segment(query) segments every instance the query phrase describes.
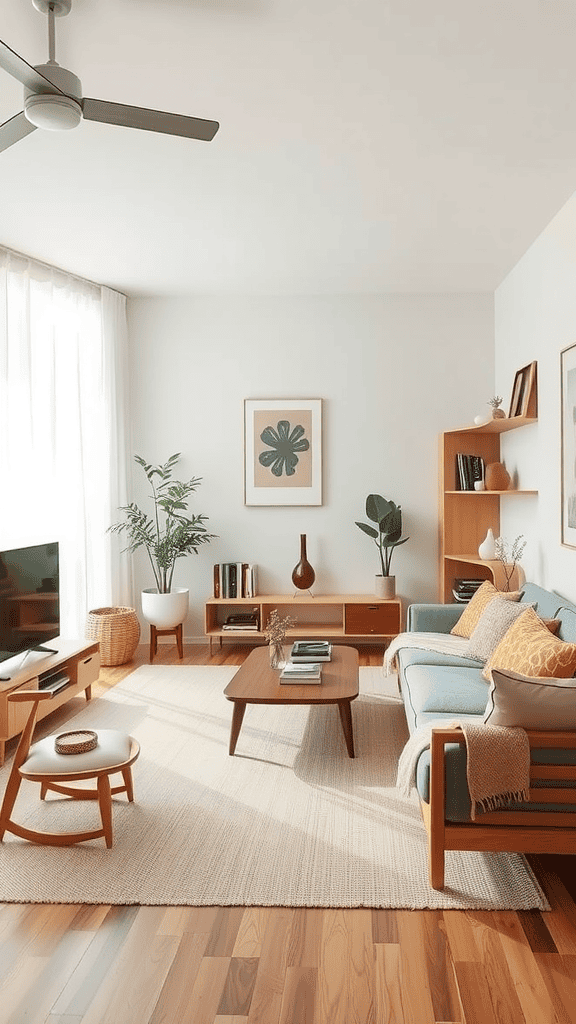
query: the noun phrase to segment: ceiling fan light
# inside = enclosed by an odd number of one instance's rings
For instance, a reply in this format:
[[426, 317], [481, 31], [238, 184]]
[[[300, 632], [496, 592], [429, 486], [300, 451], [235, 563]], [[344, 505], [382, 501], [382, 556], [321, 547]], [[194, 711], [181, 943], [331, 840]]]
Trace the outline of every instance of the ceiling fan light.
[[80, 104], [70, 97], [63, 95], [51, 94], [30, 94], [25, 101], [25, 117], [38, 128], [50, 130], [69, 130], [78, 126], [82, 118], [82, 110]]

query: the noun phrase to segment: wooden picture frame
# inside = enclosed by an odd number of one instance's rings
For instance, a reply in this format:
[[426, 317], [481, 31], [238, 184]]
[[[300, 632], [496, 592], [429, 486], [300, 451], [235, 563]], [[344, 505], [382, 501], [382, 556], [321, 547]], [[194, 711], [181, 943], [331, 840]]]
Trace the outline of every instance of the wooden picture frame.
[[536, 416], [536, 371], [537, 363], [534, 361], [516, 372], [513, 385], [509, 413], [509, 418]]
[[561, 544], [567, 547], [576, 548], [576, 348], [576, 344], [563, 349], [560, 354], [561, 372]]
[[245, 399], [244, 407], [244, 505], [271, 506], [322, 505], [322, 399]]

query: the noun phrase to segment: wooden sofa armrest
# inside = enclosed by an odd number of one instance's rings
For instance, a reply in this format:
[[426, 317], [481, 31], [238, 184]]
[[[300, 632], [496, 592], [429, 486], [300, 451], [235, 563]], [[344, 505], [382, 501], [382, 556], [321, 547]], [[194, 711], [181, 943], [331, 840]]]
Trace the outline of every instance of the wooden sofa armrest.
[[[576, 827], [570, 822], [564, 827], [567, 812], [527, 811], [502, 811], [483, 814], [480, 821], [460, 824], [448, 823], [445, 818], [446, 777], [445, 760], [445, 744], [450, 743], [466, 744], [465, 736], [460, 727], [448, 728], [436, 727], [431, 730], [430, 800], [428, 808], [421, 800], [424, 821], [428, 833], [429, 877], [432, 888], [440, 889], [444, 888], [444, 858], [446, 849], [468, 849], [489, 850], [522, 849], [526, 852], [540, 852], [548, 848], [554, 853], [554, 845], [545, 846], [531, 835], [526, 837], [524, 847], [506, 842], [508, 829], [517, 829], [520, 834], [527, 825], [532, 833], [554, 830], [558, 843], [557, 852], [564, 852], [562, 842], [576, 842]], [[529, 789], [531, 796], [540, 802], [576, 804], [576, 765], [550, 764], [532, 764], [529, 778], [574, 781], [574, 788], [564, 792], [562, 801], [558, 801], [558, 787]], [[576, 749], [576, 731], [526, 730], [531, 748]], [[464, 840], [464, 831], [473, 833], [476, 829], [479, 839], [478, 844], [470, 844]], [[460, 832], [462, 839], [457, 845], [452, 845], [452, 840]], [[493, 831], [494, 841], [486, 838], [488, 829]], [[494, 829], [499, 831], [502, 842], [496, 841]]]

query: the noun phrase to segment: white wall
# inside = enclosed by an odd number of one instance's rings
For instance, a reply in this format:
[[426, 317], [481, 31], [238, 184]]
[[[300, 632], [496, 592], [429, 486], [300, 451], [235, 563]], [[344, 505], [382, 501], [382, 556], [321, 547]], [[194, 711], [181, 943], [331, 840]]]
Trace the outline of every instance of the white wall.
[[[493, 393], [493, 296], [479, 295], [306, 298], [216, 298], [132, 299], [128, 304], [132, 375], [133, 450], [156, 463], [177, 451], [183, 452], [182, 478], [197, 475], [204, 477], [192, 509], [209, 514], [210, 527], [220, 538], [178, 564], [174, 582], [191, 588], [191, 614], [184, 631], [190, 638], [203, 635], [203, 601], [211, 594], [213, 562], [244, 560], [260, 565], [260, 592], [292, 592], [291, 573], [299, 558], [299, 533], [307, 533], [309, 558], [316, 571], [315, 591], [371, 593], [379, 563], [375, 546], [353, 523], [364, 518], [365, 497], [376, 491], [402, 505], [408, 542], [394, 553], [392, 565], [399, 593], [407, 602], [438, 599], [438, 432], [471, 421]], [[317, 397], [324, 399], [324, 502], [322, 507], [274, 508], [245, 507], [243, 501], [243, 402], [244, 398]], [[136, 588], [153, 585], [143, 557], [136, 564]], [[135, 467], [135, 496], [139, 501], [146, 493]]]
[[498, 392], [509, 397], [515, 371], [533, 360], [538, 360], [538, 424], [509, 434], [503, 447], [507, 469], [518, 472], [519, 486], [538, 488], [538, 498], [506, 498], [500, 533], [511, 540], [522, 532], [528, 542], [522, 562], [527, 578], [576, 602], [576, 551], [561, 544], [560, 389], [560, 350], [576, 342], [576, 198], [572, 198], [542, 233], [498, 289], [495, 298], [496, 376]]

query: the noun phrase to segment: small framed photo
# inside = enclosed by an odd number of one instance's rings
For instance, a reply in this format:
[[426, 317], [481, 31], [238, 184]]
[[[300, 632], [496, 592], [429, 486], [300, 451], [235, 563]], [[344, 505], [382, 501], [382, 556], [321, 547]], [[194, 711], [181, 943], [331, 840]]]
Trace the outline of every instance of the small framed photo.
[[244, 403], [245, 505], [289, 506], [322, 505], [322, 399], [246, 399]]
[[509, 416], [511, 418], [520, 416], [525, 417], [531, 415], [536, 415], [535, 400], [536, 362], [532, 362], [516, 372], [513, 385], [510, 405]]
[[562, 483], [561, 508], [561, 542], [564, 546], [576, 548], [576, 345], [572, 345], [560, 352], [561, 364], [561, 479]]

